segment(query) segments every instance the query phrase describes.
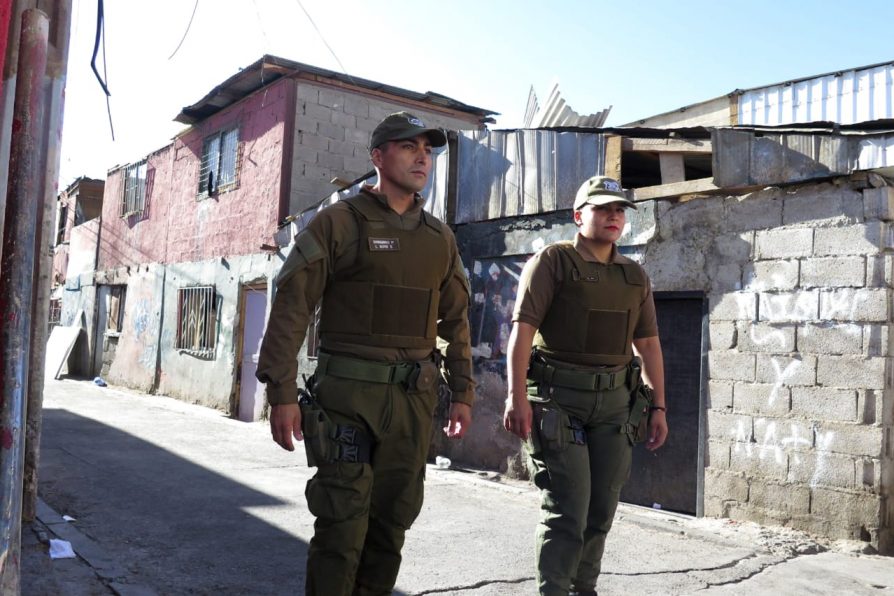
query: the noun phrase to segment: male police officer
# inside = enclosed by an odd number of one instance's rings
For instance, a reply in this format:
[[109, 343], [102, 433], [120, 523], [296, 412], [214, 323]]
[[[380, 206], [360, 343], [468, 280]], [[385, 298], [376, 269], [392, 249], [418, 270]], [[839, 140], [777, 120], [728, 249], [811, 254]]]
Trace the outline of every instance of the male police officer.
[[[663, 362], [650, 283], [642, 267], [619, 254], [615, 244], [625, 228], [625, 208], [636, 208], [615, 180], [597, 175], [584, 183], [575, 197], [573, 216], [579, 230], [573, 242], [560, 242], [545, 247], [529, 260], [522, 273], [508, 349], [509, 389], [504, 420], [505, 428], [526, 440], [532, 462], [534, 483], [541, 489], [541, 519], [536, 532], [538, 585], [543, 595], [594, 594], [606, 537], [611, 526], [621, 489], [629, 474], [632, 447], [638, 432], [648, 435], [647, 449], [658, 449], [666, 439]], [[654, 400], [641, 382], [641, 376], [653, 387]], [[634, 358], [633, 347], [642, 359]]]
[[[384, 118], [371, 135], [370, 156], [379, 177], [376, 185], [321, 211], [295, 238], [295, 245], [277, 278], [277, 292], [261, 349], [257, 377], [267, 384], [272, 438], [286, 450], [293, 450], [292, 438], [305, 439], [309, 463], [319, 468], [305, 489], [309, 510], [316, 516], [314, 536], [309, 544], [306, 594], [324, 596], [390, 594], [399, 570], [405, 533], [421, 510], [425, 462], [430, 438], [441, 354], [435, 349], [436, 336], [448, 342], [444, 358], [452, 400], [446, 434], [461, 438], [470, 424], [473, 390], [468, 319], [469, 288], [451, 229], [422, 209], [424, 200], [418, 194], [426, 185], [432, 166], [432, 148], [446, 145], [445, 133], [402, 111]], [[321, 300], [320, 355], [306, 403], [299, 408], [296, 385], [297, 355], [316, 304]]]

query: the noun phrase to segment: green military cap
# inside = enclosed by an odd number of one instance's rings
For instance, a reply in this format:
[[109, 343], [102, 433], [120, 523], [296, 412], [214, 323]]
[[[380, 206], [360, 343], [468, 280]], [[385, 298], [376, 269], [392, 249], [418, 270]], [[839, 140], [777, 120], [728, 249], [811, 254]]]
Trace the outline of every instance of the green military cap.
[[447, 141], [446, 135], [440, 128], [428, 128], [421, 119], [407, 112], [398, 112], [388, 116], [378, 124], [371, 136], [369, 150], [375, 149], [385, 142], [408, 139], [423, 134], [427, 136], [433, 148], [446, 145]]
[[573, 210], [578, 210], [587, 204], [596, 205], [604, 205], [612, 203], [621, 203], [626, 207], [637, 208], [636, 204], [628, 199], [619, 182], [612, 178], [601, 176], [593, 176], [584, 182], [580, 187], [576, 195], [573, 205]]

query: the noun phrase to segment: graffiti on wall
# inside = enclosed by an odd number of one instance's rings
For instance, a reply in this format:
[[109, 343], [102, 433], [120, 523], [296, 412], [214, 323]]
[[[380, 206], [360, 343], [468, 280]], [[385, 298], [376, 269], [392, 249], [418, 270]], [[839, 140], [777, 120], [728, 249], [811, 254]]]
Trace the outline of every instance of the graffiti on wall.
[[505, 367], [505, 357], [511, 325], [512, 313], [514, 308], [522, 268], [528, 258], [527, 254], [487, 259], [475, 259], [466, 271], [471, 285], [471, 302], [469, 315], [471, 326], [473, 358], [480, 364], [488, 363], [487, 368], [501, 369]]

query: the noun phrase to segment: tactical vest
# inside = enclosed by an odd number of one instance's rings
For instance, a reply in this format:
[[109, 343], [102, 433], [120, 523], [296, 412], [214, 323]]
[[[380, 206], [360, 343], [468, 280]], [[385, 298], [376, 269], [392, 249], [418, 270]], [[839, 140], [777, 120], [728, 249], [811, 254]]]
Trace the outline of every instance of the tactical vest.
[[609, 366], [626, 364], [631, 360], [633, 335], [639, 316], [647, 277], [636, 263], [596, 263], [585, 261], [570, 242], [561, 242], [558, 246], [565, 278], [557, 289], [550, 307], [534, 338], [534, 345], [547, 356], [570, 363], [592, 366]]
[[375, 199], [362, 194], [343, 200], [356, 215], [359, 231], [359, 241], [356, 262], [335, 273], [322, 298], [320, 333], [335, 341], [382, 347], [405, 348], [434, 348], [436, 341], [440, 287], [447, 274], [450, 256], [448, 242], [440, 221], [423, 211], [422, 224], [412, 231], [403, 230], [387, 225]]

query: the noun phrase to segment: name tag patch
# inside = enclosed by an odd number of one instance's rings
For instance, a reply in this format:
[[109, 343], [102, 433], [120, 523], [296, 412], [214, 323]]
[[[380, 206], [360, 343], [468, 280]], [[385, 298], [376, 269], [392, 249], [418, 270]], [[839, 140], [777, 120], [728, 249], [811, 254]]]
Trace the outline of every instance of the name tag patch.
[[399, 238], [376, 238], [368, 237], [369, 251], [399, 251], [400, 247]]

